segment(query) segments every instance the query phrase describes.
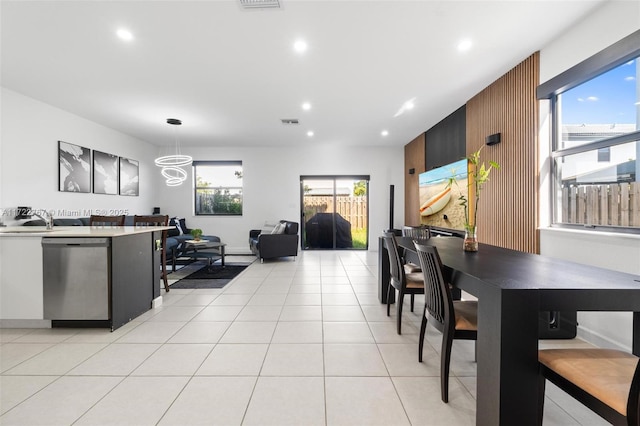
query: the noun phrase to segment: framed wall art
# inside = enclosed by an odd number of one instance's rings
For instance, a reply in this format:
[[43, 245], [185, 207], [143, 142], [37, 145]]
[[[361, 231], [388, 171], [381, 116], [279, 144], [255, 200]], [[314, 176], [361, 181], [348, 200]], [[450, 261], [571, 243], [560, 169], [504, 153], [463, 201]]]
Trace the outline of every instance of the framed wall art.
[[133, 196], [139, 196], [139, 161], [120, 157], [119, 160], [119, 169], [120, 195]]
[[[421, 206], [419, 211], [421, 224], [435, 227], [465, 231], [465, 208], [460, 202], [460, 195], [468, 196], [468, 162], [467, 158], [419, 174], [419, 194]], [[449, 181], [453, 177], [458, 183], [453, 186], [449, 185]]]
[[91, 193], [91, 150], [87, 148], [61, 141], [58, 141], [59, 173], [59, 191], [64, 192], [70, 192]]
[[117, 195], [119, 191], [118, 180], [118, 169], [119, 165], [118, 156], [94, 150], [93, 153], [93, 192], [96, 194], [106, 194]]

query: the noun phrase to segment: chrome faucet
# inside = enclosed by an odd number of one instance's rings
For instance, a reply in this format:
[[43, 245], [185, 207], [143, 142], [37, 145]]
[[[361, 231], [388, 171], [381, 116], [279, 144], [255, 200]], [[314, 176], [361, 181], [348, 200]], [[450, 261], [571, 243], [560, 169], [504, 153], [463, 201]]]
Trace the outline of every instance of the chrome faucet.
[[45, 210], [40, 210], [46, 217], [43, 216], [35, 211], [32, 211], [32, 215], [33, 215], [45, 221], [47, 230], [51, 230], [53, 226], [53, 215], [52, 215]]

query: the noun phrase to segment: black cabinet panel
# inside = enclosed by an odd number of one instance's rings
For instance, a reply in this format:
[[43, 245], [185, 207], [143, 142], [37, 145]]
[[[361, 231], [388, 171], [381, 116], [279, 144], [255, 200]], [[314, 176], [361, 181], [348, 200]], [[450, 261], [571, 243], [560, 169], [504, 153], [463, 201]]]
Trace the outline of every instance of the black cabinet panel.
[[459, 160], [466, 157], [466, 106], [463, 106], [445, 118], [426, 132], [425, 163], [427, 171]]
[[117, 237], [112, 239], [112, 330], [120, 327], [150, 309], [154, 294], [154, 287], [158, 285], [158, 281], [152, 279], [154, 268], [154, 257], [158, 257], [151, 247], [153, 233], [142, 233]]

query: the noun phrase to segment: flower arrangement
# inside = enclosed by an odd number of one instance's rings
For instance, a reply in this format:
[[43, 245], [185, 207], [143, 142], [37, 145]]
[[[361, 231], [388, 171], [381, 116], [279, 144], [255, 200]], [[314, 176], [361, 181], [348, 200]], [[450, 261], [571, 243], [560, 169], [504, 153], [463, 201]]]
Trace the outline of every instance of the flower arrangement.
[[[465, 229], [465, 238], [464, 247], [465, 251], [477, 251], [478, 247], [478, 243], [476, 233], [477, 229], [476, 226], [478, 206], [480, 198], [480, 193], [484, 184], [488, 182], [490, 173], [494, 169], [500, 169], [500, 164], [490, 160], [487, 168], [484, 162], [480, 163], [480, 155], [482, 148], [481, 148], [467, 157], [469, 164], [469, 171], [467, 179], [467, 191], [462, 191], [457, 180], [453, 177], [449, 179], [448, 188], [454, 185], [458, 188], [460, 195], [458, 198], [459, 204], [464, 207], [465, 221], [464, 225]], [[473, 204], [469, 203], [471, 198]]]

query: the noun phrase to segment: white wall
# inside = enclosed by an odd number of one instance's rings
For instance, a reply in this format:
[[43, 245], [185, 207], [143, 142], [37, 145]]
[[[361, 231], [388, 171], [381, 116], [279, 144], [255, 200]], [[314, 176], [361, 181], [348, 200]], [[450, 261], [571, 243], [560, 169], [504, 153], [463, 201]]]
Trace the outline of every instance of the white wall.
[[[240, 148], [183, 148], [184, 152], [192, 155], [197, 160], [243, 160], [244, 180], [244, 214], [239, 217], [194, 217], [193, 212], [193, 191], [189, 180], [180, 187], [167, 188], [158, 168], [152, 162], [160, 150], [156, 147], [52, 106], [3, 88], [1, 94], [0, 185], [0, 208], [9, 209], [3, 221], [7, 224], [14, 222], [11, 209], [20, 206], [82, 213], [100, 210], [124, 210], [132, 214], [150, 214], [155, 206], [161, 207], [162, 214], [185, 217], [189, 226], [202, 228], [206, 234], [217, 235], [225, 242], [229, 253], [248, 252], [248, 230], [261, 228], [266, 220], [287, 219], [300, 222], [299, 175], [338, 175], [355, 174], [370, 175], [370, 249], [377, 250], [377, 238], [388, 225], [389, 197], [389, 185], [395, 185], [395, 227], [400, 227], [404, 216], [403, 189], [403, 174], [404, 154], [403, 147], [381, 148], [329, 146], [321, 147], [306, 140], [298, 147]], [[58, 192], [58, 171], [57, 152], [58, 140], [117, 155], [138, 160], [140, 164], [140, 196], [132, 197], [109, 195]]]
[[[640, 29], [640, 1], [610, 1], [605, 3], [560, 37], [540, 51], [540, 81], [544, 82], [573, 66], [630, 34]], [[547, 228], [549, 221], [549, 181], [548, 147], [541, 146], [541, 194], [540, 203], [542, 212], [541, 254], [602, 267], [636, 274], [640, 274], [640, 237], [582, 231], [570, 231]], [[579, 313], [578, 317], [579, 327], [578, 332], [580, 336], [598, 345], [618, 347], [630, 350], [631, 346], [632, 317], [630, 313]], [[547, 141], [549, 132], [547, 116], [543, 111], [541, 115], [541, 141]]]
[[369, 238], [369, 250], [377, 250], [377, 238], [388, 225], [389, 199], [389, 185], [395, 185], [395, 227], [400, 227], [404, 216], [403, 187], [404, 147], [376, 148], [329, 146], [320, 146], [312, 144], [307, 140], [298, 147], [280, 147], [258, 148], [241, 147], [184, 149], [181, 150], [199, 160], [239, 160], [243, 162], [243, 192], [244, 196], [243, 215], [239, 217], [210, 217], [193, 215], [193, 193], [190, 185], [185, 183], [180, 187], [164, 187], [160, 191], [159, 204], [162, 213], [186, 218], [188, 227], [199, 227], [207, 234], [219, 236], [225, 242], [229, 253], [245, 253], [249, 251], [248, 242], [249, 229], [261, 229], [266, 220], [273, 221], [284, 219], [300, 222], [300, 175], [370, 175]]
[[[59, 212], [58, 217], [69, 216], [62, 211], [80, 211], [82, 216], [89, 216], [85, 212], [103, 210], [107, 212], [118, 210], [127, 211], [131, 214], [150, 214], [156, 198], [157, 179], [152, 160], [157, 152], [156, 147], [52, 106], [24, 96], [13, 91], [2, 88], [1, 94], [0, 169], [0, 208], [9, 210], [4, 218], [5, 224], [13, 222], [12, 207], [27, 206]], [[140, 196], [103, 195], [88, 193], [66, 193], [58, 191], [58, 140], [140, 161]]]
[[540, 81], [545, 82], [637, 30], [640, 29], [640, 3], [636, 0], [609, 0], [604, 3], [565, 32], [540, 51]]

